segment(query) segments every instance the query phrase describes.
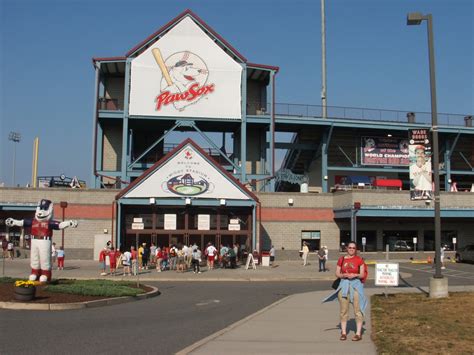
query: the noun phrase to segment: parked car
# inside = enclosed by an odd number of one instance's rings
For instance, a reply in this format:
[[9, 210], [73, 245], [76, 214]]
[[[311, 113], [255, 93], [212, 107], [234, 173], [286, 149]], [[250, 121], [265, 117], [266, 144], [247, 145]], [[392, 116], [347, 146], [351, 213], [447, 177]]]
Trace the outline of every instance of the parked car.
[[406, 242], [407, 241], [402, 240], [397, 240], [394, 245], [394, 250], [397, 251], [410, 251], [414, 249]]
[[456, 255], [455, 256], [456, 262], [474, 262], [474, 245], [468, 245], [464, 247], [463, 247], [456, 251]]

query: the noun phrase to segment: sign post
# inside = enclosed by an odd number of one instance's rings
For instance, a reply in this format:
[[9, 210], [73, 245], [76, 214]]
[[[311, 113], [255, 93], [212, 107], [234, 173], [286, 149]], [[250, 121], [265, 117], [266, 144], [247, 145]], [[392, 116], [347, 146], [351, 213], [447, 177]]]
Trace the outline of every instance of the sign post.
[[134, 218], [133, 221], [131, 230], [136, 230], [136, 238], [135, 242], [136, 246], [135, 245], [137, 255], [136, 264], [136, 270], [134, 270], [136, 273], [137, 279], [137, 287], [139, 287], [139, 270], [138, 259], [139, 261], [138, 254], [139, 232], [139, 230], [143, 230], [144, 228], [143, 218]]
[[363, 249], [363, 253], [365, 253], [366, 241], [366, 237], [362, 237], [362, 243]]
[[453, 246], [453, 250], [456, 251], [456, 245], [457, 239], [458, 238], [454, 237], [452, 239]]
[[413, 237], [414, 251], [415, 252], [416, 252], [417, 246], [417, 237]]

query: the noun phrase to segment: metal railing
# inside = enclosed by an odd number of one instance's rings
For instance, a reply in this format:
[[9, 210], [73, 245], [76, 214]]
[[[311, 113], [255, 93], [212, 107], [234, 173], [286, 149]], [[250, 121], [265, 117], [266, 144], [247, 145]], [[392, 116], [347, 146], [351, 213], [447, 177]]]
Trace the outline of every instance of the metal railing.
[[[410, 123], [416, 123], [431, 124], [431, 112], [419, 112], [365, 108], [346, 107], [336, 106], [327, 106], [327, 118], [336, 119], [362, 120], [388, 122], [409, 122], [409, 115], [414, 114], [411, 119]], [[283, 103], [275, 103], [275, 116], [285, 116], [299, 118], [322, 118], [322, 106], [318, 105], [297, 104]], [[450, 126], [463, 126], [472, 127], [472, 115], [438, 113], [438, 124]], [[247, 115], [269, 115], [270, 111], [270, 103], [265, 104], [257, 103], [247, 103]]]
[[[388, 122], [403, 122], [431, 124], [431, 112], [420, 112], [392, 110], [334, 106], [327, 106], [327, 118], [334, 119], [362, 120]], [[285, 116], [305, 119], [318, 118], [322, 118], [322, 106], [318, 105], [279, 103], [275, 103], [275, 116]], [[472, 115], [458, 114], [438, 113], [438, 124], [448, 126], [459, 126], [472, 127]], [[123, 102], [117, 99], [100, 97], [98, 100], [98, 110], [117, 111], [123, 111]], [[268, 116], [270, 112], [270, 107], [271, 103], [263, 103], [247, 102], [247, 115]]]

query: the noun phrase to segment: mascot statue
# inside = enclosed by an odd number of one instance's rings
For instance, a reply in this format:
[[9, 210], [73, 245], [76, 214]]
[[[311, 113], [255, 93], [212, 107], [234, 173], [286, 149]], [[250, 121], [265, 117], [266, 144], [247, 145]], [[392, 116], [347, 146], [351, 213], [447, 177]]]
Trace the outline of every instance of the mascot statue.
[[31, 227], [31, 242], [30, 250], [31, 252], [30, 263], [32, 270], [29, 278], [32, 282], [38, 280], [42, 282], [50, 281], [52, 273], [51, 256], [53, 230], [61, 230], [70, 227], [77, 228], [77, 221], [70, 220], [61, 222], [53, 220], [53, 205], [52, 201], [46, 199], [42, 199], [37, 206], [34, 219], [16, 220], [12, 218], [8, 218], [5, 222], [7, 226]]

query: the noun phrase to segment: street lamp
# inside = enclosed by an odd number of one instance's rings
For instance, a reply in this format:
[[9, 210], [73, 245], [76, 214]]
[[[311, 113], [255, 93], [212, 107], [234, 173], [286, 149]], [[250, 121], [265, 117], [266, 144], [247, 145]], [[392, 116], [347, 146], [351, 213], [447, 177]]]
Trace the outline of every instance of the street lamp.
[[431, 119], [432, 117], [431, 127], [433, 139], [433, 164], [434, 186], [435, 231], [435, 275], [430, 281], [430, 297], [448, 297], [448, 280], [444, 278], [441, 272], [441, 262], [440, 258], [441, 246], [441, 229], [440, 206], [439, 162], [438, 124], [437, 119], [436, 85], [435, 76], [435, 68], [432, 18], [432, 14], [423, 15], [417, 12], [415, 13], [409, 13], [407, 17], [407, 25], [420, 25], [423, 20], [427, 20], [428, 34], [429, 62], [430, 80], [431, 108]]
[[[9, 134], [9, 135], [8, 139], [14, 143], [18, 143], [21, 141], [21, 135], [20, 133], [11, 131]], [[16, 161], [16, 145], [14, 144], [13, 166], [12, 186], [14, 187], [15, 185], [15, 175], [16, 165], [15, 167]]]

